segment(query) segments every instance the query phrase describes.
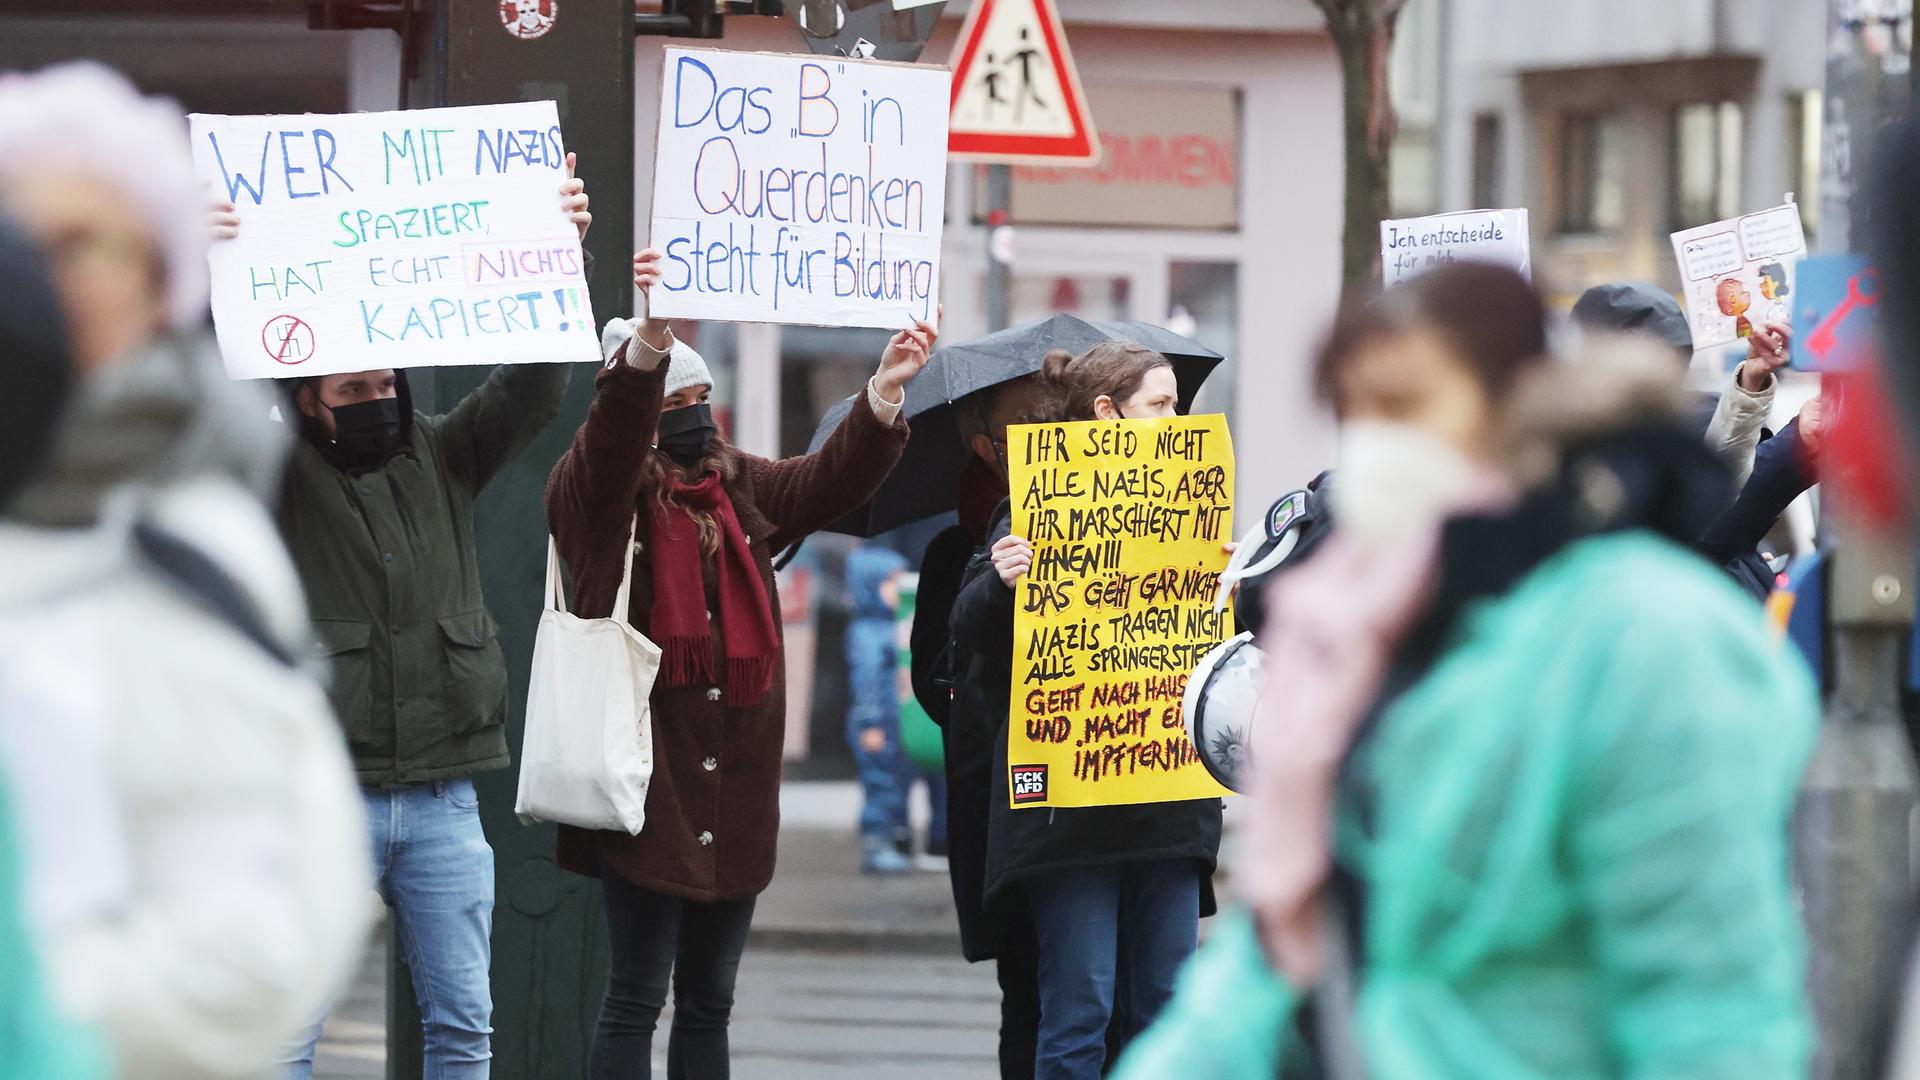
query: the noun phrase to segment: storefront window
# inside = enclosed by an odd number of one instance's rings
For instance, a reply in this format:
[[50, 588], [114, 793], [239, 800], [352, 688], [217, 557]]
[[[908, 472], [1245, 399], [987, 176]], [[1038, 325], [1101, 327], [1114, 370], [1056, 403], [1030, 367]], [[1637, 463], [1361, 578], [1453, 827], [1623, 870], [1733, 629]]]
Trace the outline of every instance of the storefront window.
[[1015, 325], [1041, 320], [1055, 314], [1069, 314], [1092, 321], [1132, 319], [1132, 278], [1125, 276], [1055, 274], [1016, 274], [1012, 277], [1010, 299], [1010, 322]]
[[1237, 333], [1238, 264], [1231, 262], [1173, 262], [1169, 264], [1168, 312], [1162, 325], [1226, 356], [1227, 360], [1216, 367], [1196, 400], [1194, 413], [1225, 412], [1231, 423], [1234, 413], [1235, 358], [1240, 350]]

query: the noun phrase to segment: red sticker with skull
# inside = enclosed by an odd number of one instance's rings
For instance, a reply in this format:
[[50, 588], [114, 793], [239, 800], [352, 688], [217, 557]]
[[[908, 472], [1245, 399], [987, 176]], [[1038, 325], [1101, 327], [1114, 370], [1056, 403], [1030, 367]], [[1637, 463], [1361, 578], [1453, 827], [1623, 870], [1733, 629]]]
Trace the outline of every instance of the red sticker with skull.
[[549, 33], [557, 20], [559, 0], [499, 0], [499, 9], [502, 25], [508, 33], [522, 40], [535, 40]]

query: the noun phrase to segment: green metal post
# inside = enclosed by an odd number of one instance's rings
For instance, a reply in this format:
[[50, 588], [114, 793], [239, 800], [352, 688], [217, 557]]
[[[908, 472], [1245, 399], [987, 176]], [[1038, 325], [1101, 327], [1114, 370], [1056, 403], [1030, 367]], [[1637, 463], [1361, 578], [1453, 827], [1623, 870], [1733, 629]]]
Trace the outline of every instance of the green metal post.
[[[533, 41], [510, 35], [502, 25], [499, 0], [437, 0], [428, 19], [408, 100], [419, 107], [555, 99], [568, 150], [576, 152], [596, 218], [585, 243], [592, 263], [589, 282], [592, 308], [599, 321], [630, 314], [635, 192], [634, 7], [632, 0], [566, 0], [556, 6], [552, 29]], [[557, 870], [552, 826], [525, 827], [513, 815], [517, 773], [510, 770], [478, 777], [483, 824], [495, 853], [497, 885], [493, 940], [494, 1076], [497, 1080], [576, 1080], [587, 1073], [587, 1051], [604, 978], [605, 935], [597, 890], [591, 881]], [[583, 416], [592, 394], [593, 367], [577, 368], [562, 417], [494, 481], [475, 508], [481, 578], [509, 666], [509, 743], [518, 758], [528, 672], [541, 601], [546, 534], [542, 495], [548, 472]], [[418, 1012], [398, 960], [390, 984], [388, 1076], [399, 1080], [421, 1076]], [[444, 412], [486, 377], [489, 368], [438, 368], [417, 395], [424, 408]]]

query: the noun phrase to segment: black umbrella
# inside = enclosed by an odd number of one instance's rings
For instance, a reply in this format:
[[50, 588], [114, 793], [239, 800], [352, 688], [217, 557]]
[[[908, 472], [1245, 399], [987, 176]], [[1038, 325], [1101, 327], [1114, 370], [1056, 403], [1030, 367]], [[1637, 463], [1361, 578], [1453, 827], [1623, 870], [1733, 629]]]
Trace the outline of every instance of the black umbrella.
[[[937, 348], [926, 370], [908, 386], [903, 412], [914, 429], [904, 454], [873, 500], [834, 524], [828, 530], [864, 538], [954, 509], [959, 479], [968, 461], [958, 417], [973, 404], [957, 404], [967, 395], [1038, 371], [1047, 352], [1059, 347], [1077, 355], [1103, 342], [1123, 341], [1158, 351], [1172, 361], [1179, 388], [1179, 411], [1187, 412], [1205, 380], [1223, 356], [1162, 327], [1140, 322], [1092, 322], [1061, 313], [1038, 322], [1002, 330], [974, 340]], [[837, 403], [824, 416], [809, 446], [816, 452], [850, 412], [852, 399]]]

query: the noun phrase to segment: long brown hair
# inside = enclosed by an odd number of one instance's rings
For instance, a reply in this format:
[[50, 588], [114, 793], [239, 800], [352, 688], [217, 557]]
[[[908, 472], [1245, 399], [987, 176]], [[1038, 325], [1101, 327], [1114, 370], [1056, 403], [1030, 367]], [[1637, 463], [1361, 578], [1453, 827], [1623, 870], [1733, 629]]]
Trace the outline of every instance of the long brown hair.
[[1077, 358], [1063, 349], [1050, 350], [1044, 357], [1040, 372], [1041, 382], [1057, 395], [1055, 403], [1056, 418], [1061, 421], [1094, 419], [1096, 400], [1104, 395], [1118, 405], [1138, 392], [1147, 373], [1156, 368], [1172, 368], [1171, 360], [1158, 352], [1125, 342], [1109, 341], [1093, 346]]
[[710, 472], [719, 473], [723, 483], [730, 483], [738, 476], [740, 452], [716, 431], [707, 454], [690, 468], [682, 468], [655, 446], [647, 451], [640, 468], [640, 492], [650, 492], [662, 508], [677, 508], [686, 512], [698, 528], [702, 552], [709, 558], [718, 554], [721, 542], [719, 528], [711, 514], [687, 506], [673, 497], [674, 484], [694, 482]]

